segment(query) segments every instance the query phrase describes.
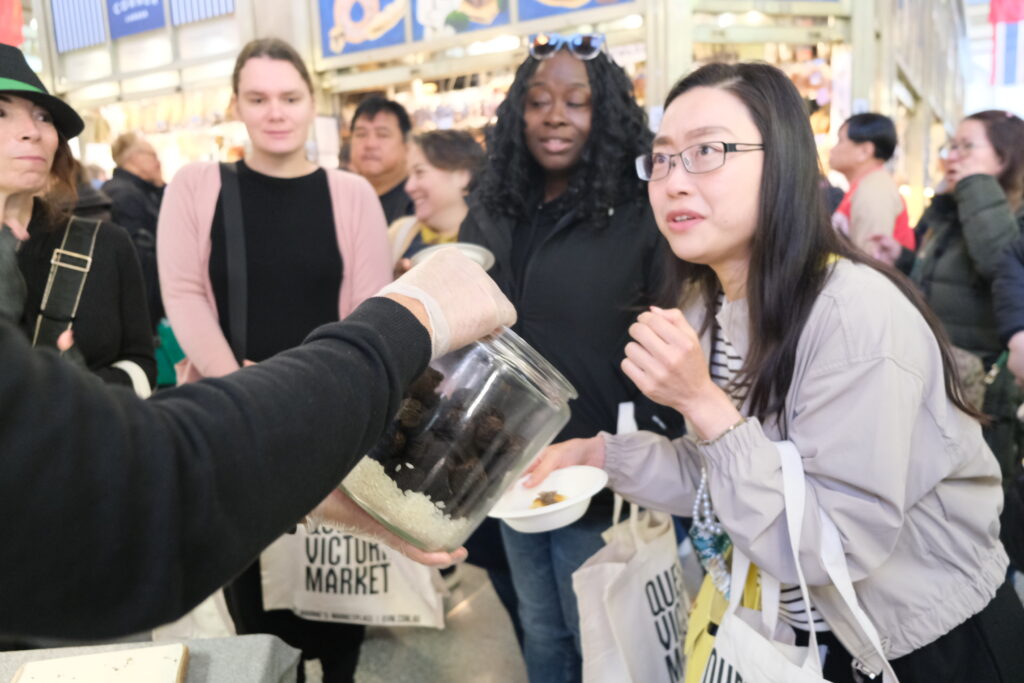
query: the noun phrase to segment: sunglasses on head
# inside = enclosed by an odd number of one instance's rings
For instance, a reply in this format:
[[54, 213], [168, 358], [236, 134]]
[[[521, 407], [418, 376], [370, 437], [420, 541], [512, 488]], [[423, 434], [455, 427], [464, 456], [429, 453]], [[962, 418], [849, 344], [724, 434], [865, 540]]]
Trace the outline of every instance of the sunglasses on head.
[[586, 34], [580, 33], [569, 35], [563, 35], [555, 33], [540, 33], [535, 36], [529, 45], [529, 55], [535, 59], [544, 60], [553, 57], [560, 49], [565, 48], [575, 57], [584, 61], [594, 59], [601, 51], [605, 43], [605, 36], [601, 34]]

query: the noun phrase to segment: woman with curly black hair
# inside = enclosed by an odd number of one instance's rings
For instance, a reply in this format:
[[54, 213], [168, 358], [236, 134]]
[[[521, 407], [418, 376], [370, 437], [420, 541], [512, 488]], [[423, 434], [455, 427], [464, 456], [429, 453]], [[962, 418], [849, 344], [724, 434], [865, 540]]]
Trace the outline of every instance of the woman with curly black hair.
[[[556, 441], [593, 434], [595, 430], [616, 431], [619, 406], [642, 397], [618, 367], [628, 327], [640, 310], [654, 301], [666, 247], [659, 233], [634, 168], [634, 158], [648, 151], [652, 139], [643, 110], [635, 101], [627, 74], [602, 51], [603, 35], [541, 35], [531, 44], [531, 56], [519, 67], [488, 144], [488, 162], [468, 203], [471, 209], [460, 231], [460, 240], [486, 246], [497, 258], [490, 272], [520, 313], [515, 329], [570, 379], [581, 397], [572, 404], [572, 417]], [[521, 534], [501, 525], [518, 599], [530, 682], [581, 680], [578, 617], [571, 573], [604, 544], [600, 533], [610, 525], [610, 493], [598, 497], [582, 521], [544, 534]], [[643, 426], [660, 431], [681, 421], [676, 414], [653, 415], [650, 402], [636, 412]]]

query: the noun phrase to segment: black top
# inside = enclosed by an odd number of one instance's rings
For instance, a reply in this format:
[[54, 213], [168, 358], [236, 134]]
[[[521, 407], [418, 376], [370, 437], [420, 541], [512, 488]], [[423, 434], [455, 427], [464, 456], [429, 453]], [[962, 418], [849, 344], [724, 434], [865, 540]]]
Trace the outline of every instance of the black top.
[[102, 192], [110, 198], [112, 205], [112, 219], [126, 229], [134, 239], [139, 231], [147, 231], [154, 236], [156, 232], [160, 206], [163, 195], [163, 188], [155, 185], [122, 168], [114, 168], [112, 178], [102, 185]]
[[[116, 361], [125, 360], [135, 362], [146, 374], [152, 387], [156, 382], [156, 370], [152, 333], [150, 326], [141, 271], [133, 245], [127, 233], [120, 227], [104, 221], [98, 230], [91, 269], [86, 279], [73, 328], [75, 342], [82, 354], [89, 369], [106, 381], [131, 386], [131, 380], [123, 370], [110, 367]], [[53, 225], [47, 224], [44, 211], [36, 204], [28, 229], [30, 238], [20, 246], [18, 264], [25, 280], [27, 291], [22, 326], [30, 339], [49, 276], [51, 256], [63, 239], [66, 218]]]
[[[277, 178], [258, 173], [239, 161], [238, 171], [245, 237], [248, 295], [246, 358], [257, 362], [299, 344], [314, 328], [339, 319], [339, 296], [343, 273], [326, 173], [322, 168], [299, 178]], [[218, 200], [211, 231], [211, 252], [209, 270], [221, 328], [230, 344], [229, 305], [226, 250], [222, 201]]]
[[569, 206], [563, 195], [549, 202], [541, 204], [536, 207], [530, 220], [516, 226], [510, 259], [510, 265], [516, 281], [520, 282], [524, 281], [526, 265], [535, 251], [557, 227], [560, 220], [569, 214]]
[[159, 286], [156, 258], [156, 236], [158, 217], [164, 189], [153, 184], [121, 168], [115, 168], [111, 179], [102, 186], [102, 192], [110, 198], [111, 220], [125, 229], [134, 243], [142, 269], [146, 290], [151, 322], [155, 330], [164, 314]]
[[[479, 244], [493, 251], [496, 261], [489, 273], [513, 303], [519, 316], [514, 329], [572, 382], [580, 397], [570, 403], [571, 417], [554, 441], [591, 437], [602, 431], [616, 433], [619, 403], [634, 402], [637, 427], [674, 437], [683, 432], [683, 416], [646, 398], [619, 368], [628, 339], [628, 328], [648, 305], [654, 303], [668, 257], [668, 246], [661, 237], [647, 201], [618, 205], [603, 228], [580, 221], [568, 200], [555, 200], [543, 206], [529, 221], [516, 225], [512, 219], [489, 212], [471, 195], [467, 217], [460, 229], [460, 241]], [[605, 518], [611, 510], [612, 495], [598, 494], [586, 514], [589, 519]]]
[[404, 189], [407, 178], [403, 180], [394, 187], [379, 197], [385, 216], [387, 225], [404, 216], [413, 215], [415, 211], [414, 203]]
[[373, 298], [365, 302], [344, 321], [317, 330], [303, 347], [231, 375], [161, 392], [144, 402], [122, 388], [107, 388], [51, 353], [32, 352], [20, 331], [0, 321], [0, 413], [3, 417], [0, 439], [0, 635], [103, 638], [142, 631], [178, 618], [250, 564], [259, 552], [321, 501], [380, 436], [397, 409], [405, 386], [423, 370], [430, 356], [430, 336], [409, 312], [388, 299]]
[[112, 215], [111, 211], [112, 201], [106, 194], [88, 182], [79, 182], [76, 187], [77, 197], [72, 210], [73, 214], [81, 218], [112, 221]]
[[[619, 368], [631, 323], [655, 298], [669, 249], [658, 231], [648, 205], [626, 204], [616, 207], [606, 227], [596, 228], [579, 220], [568, 202], [550, 202], [527, 227], [514, 225], [512, 220], [489, 213], [471, 196], [469, 214], [460, 229], [460, 241], [482, 244], [493, 252], [497, 261], [489, 273], [515, 306], [519, 316], [514, 329], [569, 379], [580, 395], [572, 404], [572, 417], [555, 441], [592, 436], [602, 430], [615, 433], [619, 402], [644, 401], [640, 393]], [[676, 412], [665, 409], [658, 419], [677, 430], [681, 420]], [[643, 423], [650, 410], [638, 404], [639, 426], [661, 431], [657, 420], [652, 424]], [[525, 260], [516, 268], [516, 253]]]

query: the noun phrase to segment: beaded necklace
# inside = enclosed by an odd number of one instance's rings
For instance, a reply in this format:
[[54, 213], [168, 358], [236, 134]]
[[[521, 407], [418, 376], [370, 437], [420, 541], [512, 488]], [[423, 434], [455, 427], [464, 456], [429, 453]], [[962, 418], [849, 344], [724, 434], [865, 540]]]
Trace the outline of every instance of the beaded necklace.
[[[706, 466], [702, 465], [700, 481], [693, 506], [691, 526], [689, 532], [690, 538], [701, 564], [711, 577], [716, 588], [728, 599], [730, 592], [730, 570], [726, 555], [732, 545], [731, 540], [715, 514], [709, 492]], [[731, 356], [732, 347], [722, 335], [717, 323], [713, 326], [712, 339], [711, 363], [715, 364], [716, 355], [723, 359], [717, 364], [723, 369], [717, 378], [714, 371], [711, 367], [712, 377], [723, 389], [727, 387], [737, 369], [731, 366], [730, 361], [739, 362], [735, 356]], [[716, 313], [721, 307], [725, 296], [719, 295]], [[742, 400], [733, 395], [733, 400], [742, 405]]]

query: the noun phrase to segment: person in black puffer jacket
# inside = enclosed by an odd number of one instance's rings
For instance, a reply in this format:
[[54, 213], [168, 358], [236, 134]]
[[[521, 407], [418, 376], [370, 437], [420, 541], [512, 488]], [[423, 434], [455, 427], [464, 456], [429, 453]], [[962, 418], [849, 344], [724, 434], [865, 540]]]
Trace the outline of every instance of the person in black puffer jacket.
[[[996, 275], [1004, 253], [1020, 237], [1024, 219], [1024, 121], [1007, 111], [989, 110], [970, 115], [958, 125], [956, 135], [949, 145], [946, 176], [951, 192], [936, 197], [921, 219], [929, 226], [911, 274], [942, 322], [954, 345], [979, 357], [985, 370], [995, 367], [1010, 337], [1000, 333], [995, 300], [1001, 288]], [[1020, 459], [1024, 430], [1016, 415], [1022, 396], [1011, 372], [999, 369], [985, 390], [982, 410], [991, 420], [982, 433], [999, 462], [1008, 496], [1020, 471]], [[1002, 539], [1012, 548], [1011, 535], [1024, 532], [1024, 519], [1015, 519], [1015, 513], [1007, 506], [1002, 516]], [[1013, 561], [1019, 567], [1024, 566], [1024, 552]]]

